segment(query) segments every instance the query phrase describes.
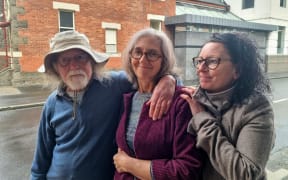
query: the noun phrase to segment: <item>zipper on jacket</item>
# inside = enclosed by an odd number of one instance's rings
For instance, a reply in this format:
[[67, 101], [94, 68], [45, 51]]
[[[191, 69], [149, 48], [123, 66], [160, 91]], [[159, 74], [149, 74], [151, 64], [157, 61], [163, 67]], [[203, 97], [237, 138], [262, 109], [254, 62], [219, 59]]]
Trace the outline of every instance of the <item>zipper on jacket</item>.
[[78, 95], [76, 90], [75, 92], [74, 90], [72, 99], [73, 103], [73, 107], [72, 116], [72, 120], [75, 120], [77, 115], [77, 99], [78, 99], [77, 95]]

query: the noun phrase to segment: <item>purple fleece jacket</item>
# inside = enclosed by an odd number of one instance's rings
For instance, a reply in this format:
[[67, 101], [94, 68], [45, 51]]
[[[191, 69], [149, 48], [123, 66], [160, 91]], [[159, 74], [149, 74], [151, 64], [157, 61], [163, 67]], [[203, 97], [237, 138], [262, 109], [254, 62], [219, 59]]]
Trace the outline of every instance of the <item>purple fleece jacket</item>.
[[[181, 92], [179, 88], [177, 88], [174, 98], [168, 113], [159, 120], [155, 121], [148, 117], [149, 111], [149, 107], [144, 103], [137, 128], [134, 140], [134, 145], [136, 157], [137, 159], [152, 160], [152, 172], [155, 180], [182, 179], [180, 180], [191, 179], [200, 179], [202, 170], [202, 152], [195, 147], [196, 141], [195, 137], [187, 133], [187, 127], [188, 123], [191, 118], [191, 114], [188, 103], [179, 96]], [[129, 155], [132, 156], [130, 152], [125, 138], [126, 136], [126, 127], [131, 108], [133, 93], [124, 94], [124, 111], [122, 115], [120, 123], [117, 130], [116, 139], [118, 146]], [[121, 173], [115, 172], [114, 180], [133, 180], [134, 177], [130, 174], [126, 173]]]

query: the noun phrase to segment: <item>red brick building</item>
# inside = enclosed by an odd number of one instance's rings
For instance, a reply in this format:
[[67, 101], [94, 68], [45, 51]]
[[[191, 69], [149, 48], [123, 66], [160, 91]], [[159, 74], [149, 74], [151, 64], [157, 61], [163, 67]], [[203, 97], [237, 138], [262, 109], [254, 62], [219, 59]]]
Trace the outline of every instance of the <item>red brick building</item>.
[[[121, 53], [130, 37], [137, 31], [146, 27], [151, 27], [165, 31], [164, 20], [165, 16], [171, 16], [175, 15], [175, 0], [80, 0], [63, 0], [59, 1], [41, 0], [2, 0], [2, 9], [6, 17], [0, 21], [10, 21], [10, 26], [1, 28], [2, 32], [3, 42], [0, 46], [0, 50], [3, 58], [6, 47], [6, 56], [9, 57], [9, 63], [13, 71], [7, 71], [5, 76], [1, 76], [7, 79], [11, 75], [11, 85], [8, 80], [8, 85], [22, 86], [20, 85], [36, 78], [35, 73], [39, 71], [43, 63], [43, 58], [49, 49], [49, 39], [57, 32], [67, 29], [74, 29], [87, 35], [93, 48], [101, 52], [105, 52], [111, 56], [110, 60], [106, 66], [110, 69], [117, 69], [121, 68], [121, 61], [120, 59]], [[5, 84], [3, 80], [1, 85]]]
[[[150, 27], [164, 31], [170, 36], [174, 44], [174, 48], [177, 58], [177, 65], [182, 69], [181, 74], [184, 82], [191, 83], [196, 79], [195, 70], [191, 62], [192, 57], [196, 56], [201, 46], [208, 37], [214, 32], [242, 31], [247, 33], [261, 44], [261, 50], [265, 56], [266, 50], [266, 42], [271, 31], [276, 31], [278, 27], [265, 24], [246, 22], [229, 11], [230, 6], [222, 0], [60, 0], [0, 0], [0, 86], [5, 85], [20, 86], [43, 85], [43, 73], [39, 73], [43, 68], [43, 58], [49, 49], [49, 40], [57, 32], [69, 29], [73, 29], [85, 33], [88, 37], [93, 48], [99, 51], [110, 55], [110, 59], [106, 66], [109, 69], [121, 69], [121, 53], [132, 35], [137, 31], [143, 28]], [[264, 68], [269, 66], [268, 60]]]

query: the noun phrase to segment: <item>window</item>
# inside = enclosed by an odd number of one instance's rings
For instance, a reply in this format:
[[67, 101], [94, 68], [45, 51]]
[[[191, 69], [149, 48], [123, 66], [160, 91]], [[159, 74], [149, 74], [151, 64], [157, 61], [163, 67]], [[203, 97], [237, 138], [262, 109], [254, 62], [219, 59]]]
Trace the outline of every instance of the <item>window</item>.
[[105, 39], [106, 53], [111, 53], [109, 54], [116, 53], [117, 53], [117, 33], [116, 29], [106, 29], [105, 32]]
[[280, 0], [280, 7], [282, 7], [286, 8], [286, 0]]
[[285, 27], [281, 26], [279, 26], [278, 34], [277, 47], [277, 53], [279, 54], [283, 54], [284, 48], [285, 32]]
[[150, 27], [157, 30], [161, 31], [161, 21], [154, 20], [150, 20]]
[[73, 30], [75, 29], [74, 22], [74, 13], [80, 11], [80, 7], [78, 4], [66, 3], [53, 1], [53, 9], [57, 9], [59, 13], [59, 31]]
[[75, 29], [74, 26], [74, 12], [72, 11], [66, 11], [60, 10], [59, 13], [59, 30], [60, 32], [69, 30], [73, 30]]
[[150, 22], [150, 27], [157, 30], [161, 31], [162, 22], [164, 22], [165, 18], [166, 17], [162, 15], [148, 14], [147, 15], [147, 20], [151, 21]]
[[203, 25], [199, 26], [199, 27], [198, 31], [201, 32], [211, 32], [212, 30], [212, 26], [208, 25]]
[[253, 8], [254, 8], [254, 0], [243, 0], [242, 3], [242, 9]]
[[102, 22], [102, 28], [105, 29], [105, 43], [106, 53], [113, 54], [117, 53], [117, 33], [121, 28], [121, 24], [115, 23]]

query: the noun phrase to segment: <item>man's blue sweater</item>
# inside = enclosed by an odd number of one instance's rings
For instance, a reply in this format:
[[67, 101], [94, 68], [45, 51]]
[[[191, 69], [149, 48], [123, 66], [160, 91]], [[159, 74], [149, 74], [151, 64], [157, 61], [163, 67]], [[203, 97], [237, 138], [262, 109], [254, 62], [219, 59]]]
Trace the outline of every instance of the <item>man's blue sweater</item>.
[[31, 171], [31, 179], [58, 179], [64, 180], [68, 179], [99, 180], [109, 180], [113, 179], [114, 167], [112, 158], [116, 151], [115, 136], [116, 129], [118, 124], [122, 105], [122, 94], [131, 90], [131, 85], [128, 81], [125, 74], [113, 72], [110, 79], [103, 82], [93, 79], [86, 90], [80, 103], [73, 107], [73, 100], [67, 96], [62, 92], [58, 90], [53, 92], [48, 98], [44, 106], [41, 118], [36, 149]]

